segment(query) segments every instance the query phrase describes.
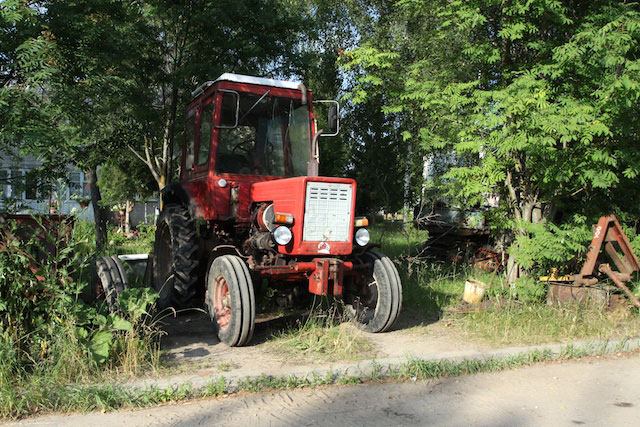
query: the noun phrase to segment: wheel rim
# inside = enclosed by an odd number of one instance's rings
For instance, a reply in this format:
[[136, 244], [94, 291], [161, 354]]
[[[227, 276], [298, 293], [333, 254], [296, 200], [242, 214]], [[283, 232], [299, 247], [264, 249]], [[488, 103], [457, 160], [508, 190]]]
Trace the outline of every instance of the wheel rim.
[[351, 304], [352, 314], [357, 321], [362, 324], [368, 324], [374, 317], [378, 301], [378, 287], [376, 278], [371, 274], [366, 277], [357, 284], [357, 290], [349, 295], [347, 295], [347, 304]]
[[231, 310], [229, 289], [226, 281], [222, 275], [219, 275], [216, 279], [214, 286], [213, 299], [215, 314], [217, 322], [220, 328], [223, 329], [227, 328], [231, 320], [232, 315]]

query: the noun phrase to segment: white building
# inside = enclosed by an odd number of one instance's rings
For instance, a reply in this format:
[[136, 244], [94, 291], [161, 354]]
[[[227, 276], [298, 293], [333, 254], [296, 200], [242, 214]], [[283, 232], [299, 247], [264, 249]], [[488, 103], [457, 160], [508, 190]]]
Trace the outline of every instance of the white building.
[[[94, 220], [92, 207], [90, 203], [90, 191], [84, 173], [70, 164], [67, 168], [67, 177], [46, 185], [38, 181], [38, 172], [28, 174], [42, 166], [42, 162], [31, 156], [6, 155], [0, 151], [0, 212], [9, 210], [13, 213], [25, 214], [34, 213], [52, 213], [51, 207], [55, 209], [55, 213], [64, 214], [77, 214], [80, 218], [90, 221]], [[131, 225], [135, 226], [140, 222], [154, 223], [157, 215], [157, 200], [153, 199], [145, 201], [136, 201], [130, 215]]]
[[93, 210], [88, 202], [89, 198], [89, 189], [84, 174], [72, 165], [67, 167], [67, 177], [54, 182], [43, 183], [39, 178], [39, 173], [29, 173], [42, 167], [42, 162], [31, 156], [17, 156], [0, 153], [0, 211], [11, 210], [15, 213], [49, 213], [52, 208], [58, 213], [65, 214], [76, 213], [81, 217], [88, 220], [93, 220]]

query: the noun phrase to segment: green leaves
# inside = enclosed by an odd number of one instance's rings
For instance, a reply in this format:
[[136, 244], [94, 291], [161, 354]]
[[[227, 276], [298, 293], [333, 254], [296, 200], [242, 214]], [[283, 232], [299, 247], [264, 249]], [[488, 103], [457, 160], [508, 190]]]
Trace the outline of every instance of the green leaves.
[[148, 315], [148, 311], [158, 298], [158, 294], [155, 290], [147, 288], [131, 288], [122, 292], [119, 298], [119, 304], [122, 310], [129, 315], [132, 321], [135, 322], [139, 320], [143, 315]]
[[517, 263], [528, 269], [537, 265], [544, 271], [561, 265], [566, 266], [569, 261], [584, 254], [592, 236], [592, 232], [584, 216], [575, 215], [566, 223], [558, 226], [551, 223], [541, 224], [535, 224], [528, 222], [522, 223], [527, 233], [519, 235], [509, 250], [509, 254], [516, 258]]
[[113, 335], [111, 331], [101, 330], [94, 333], [91, 339], [88, 343], [88, 348], [93, 358], [97, 363], [101, 364], [107, 361], [109, 357], [109, 353], [112, 347], [113, 343]]

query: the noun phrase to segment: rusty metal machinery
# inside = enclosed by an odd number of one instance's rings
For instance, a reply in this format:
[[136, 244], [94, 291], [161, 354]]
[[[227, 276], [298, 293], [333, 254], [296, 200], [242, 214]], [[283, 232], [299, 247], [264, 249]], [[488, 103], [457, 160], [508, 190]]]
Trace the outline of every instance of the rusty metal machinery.
[[[592, 241], [589, 246], [585, 263], [578, 275], [558, 277], [554, 274], [539, 279], [550, 283], [549, 292], [549, 299], [554, 302], [582, 301], [586, 298], [601, 300], [606, 299], [608, 304], [611, 296], [610, 288], [602, 286], [594, 286], [607, 276], [614, 285], [625, 293], [634, 306], [640, 308], [640, 301], [624, 283], [631, 281], [633, 273], [640, 271], [640, 262], [634, 253], [630, 243], [615, 215], [601, 216], [594, 228], [594, 233]], [[605, 252], [618, 270], [613, 269], [609, 263], [600, 263], [599, 259]]]

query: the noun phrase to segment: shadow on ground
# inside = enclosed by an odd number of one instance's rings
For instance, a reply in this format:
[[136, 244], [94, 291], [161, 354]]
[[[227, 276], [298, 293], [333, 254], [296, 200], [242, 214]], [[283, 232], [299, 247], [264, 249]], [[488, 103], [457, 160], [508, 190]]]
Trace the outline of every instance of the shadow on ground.
[[[208, 314], [199, 309], [193, 309], [165, 318], [161, 323], [161, 328], [164, 334], [161, 340], [162, 349], [169, 352], [168, 359], [182, 358], [187, 359], [205, 357], [211, 355], [211, 346], [224, 346], [217, 337], [214, 326]], [[307, 311], [280, 316], [257, 315], [254, 335], [248, 346], [257, 346], [266, 342], [274, 335], [287, 329], [298, 322], [303, 322], [309, 312]]]

